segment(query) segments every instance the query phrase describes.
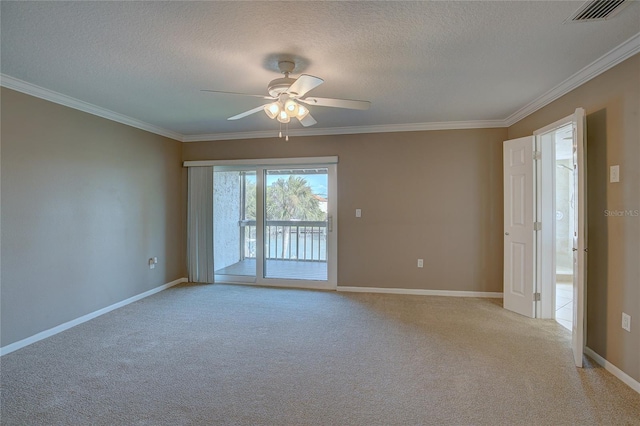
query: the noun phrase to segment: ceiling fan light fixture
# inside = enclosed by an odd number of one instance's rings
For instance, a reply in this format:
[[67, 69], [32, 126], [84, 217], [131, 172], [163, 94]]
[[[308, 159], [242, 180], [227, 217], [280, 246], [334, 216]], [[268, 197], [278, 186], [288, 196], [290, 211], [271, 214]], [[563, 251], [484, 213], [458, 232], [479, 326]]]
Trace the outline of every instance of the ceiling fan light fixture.
[[[254, 97], [271, 100], [269, 102], [228, 118], [227, 120], [237, 120], [262, 111], [271, 119], [277, 119], [280, 124], [288, 124], [292, 118], [297, 118], [304, 127], [309, 127], [318, 123], [311, 115], [307, 105], [315, 105], [329, 107], [360, 110], [368, 110], [371, 103], [366, 101], [343, 99], [306, 97], [307, 93], [317, 87], [325, 81], [321, 78], [305, 74], [300, 75], [297, 79], [289, 76], [296, 66], [294, 62], [285, 60], [278, 63], [279, 70], [284, 74], [284, 78], [278, 78], [271, 81], [267, 88], [270, 96], [244, 93], [209, 90], [203, 90], [209, 92]], [[602, 2], [615, 0], [591, 0]]]
[[299, 120], [301, 120], [305, 118], [309, 113], [309, 110], [305, 107], [302, 105], [298, 105], [298, 110], [296, 116]]
[[284, 109], [289, 117], [293, 117], [297, 116], [299, 108], [298, 104], [293, 100], [292, 99], [288, 99], [285, 103], [284, 105]]
[[278, 102], [274, 102], [269, 104], [265, 105], [264, 110], [268, 117], [272, 119], [276, 118], [280, 113], [281, 112], [281, 108], [279, 103]]
[[284, 124], [289, 123], [290, 119], [290, 118], [286, 111], [282, 109], [278, 115], [277, 119], [279, 122]]

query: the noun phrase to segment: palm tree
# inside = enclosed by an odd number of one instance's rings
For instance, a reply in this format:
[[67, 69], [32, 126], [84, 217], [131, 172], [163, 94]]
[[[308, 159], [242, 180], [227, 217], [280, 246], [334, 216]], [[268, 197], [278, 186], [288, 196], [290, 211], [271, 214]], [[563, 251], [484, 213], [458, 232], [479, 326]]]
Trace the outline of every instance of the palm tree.
[[[320, 209], [319, 202], [314, 196], [313, 192], [306, 179], [298, 176], [290, 176], [286, 180], [281, 178], [271, 184], [267, 189], [266, 205], [267, 220], [325, 220], [325, 213]], [[256, 208], [256, 182], [246, 181], [246, 188], [245, 210], [244, 219], [251, 219], [255, 220]]]
[[[320, 209], [319, 202], [314, 196], [313, 192], [307, 180], [299, 176], [289, 175], [288, 178], [280, 178], [267, 187], [266, 196], [266, 220], [289, 221], [293, 220], [322, 221], [326, 220], [326, 214]], [[245, 209], [244, 219], [255, 220], [256, 208], [256, 182], [246, 181], [246, 188]], [[282, 258], [287, 251], [290, 240], [291, 227], [283, 232]]]
[[[267, 220], [307, 220], [312, 221], [325, 220], [325, 213], [320, 209], [318, 200], [314, 196], [313, 192], [306, 179], [298, 176], [290, 175], [287, 179], [281, 178], [271, 184], [267, 189], [266, 214]], [[282, 258], [288, 249], [291, 231], [291, 226], [283, 236]]]
[[312, 190], [305, 178], [297, 176], [291, 175], [286, 180], [281, 178], [271, 184], [267, 189], [267, 208], [266, 210], [267, 220], [324, 220], [324, 214], [320, 209], [318, 200], [314, 198]]

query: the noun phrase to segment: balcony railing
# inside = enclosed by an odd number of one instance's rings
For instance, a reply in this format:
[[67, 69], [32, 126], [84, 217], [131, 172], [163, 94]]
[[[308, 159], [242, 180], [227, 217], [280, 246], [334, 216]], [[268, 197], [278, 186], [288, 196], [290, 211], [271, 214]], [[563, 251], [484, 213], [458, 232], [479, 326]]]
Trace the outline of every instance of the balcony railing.
[[[266, 226], [264, 239], [265, 243], [265, 258], [270, 260], [274, 259], [319, 262], [327, 262], [326, 248], [327, 226], [327, 221], [286, 221], [274, 220], [266, 222]], [[241, 236], [244, 242], [244, 258], [256, 258], [256, 220], [245, 220], [240, 222]]]

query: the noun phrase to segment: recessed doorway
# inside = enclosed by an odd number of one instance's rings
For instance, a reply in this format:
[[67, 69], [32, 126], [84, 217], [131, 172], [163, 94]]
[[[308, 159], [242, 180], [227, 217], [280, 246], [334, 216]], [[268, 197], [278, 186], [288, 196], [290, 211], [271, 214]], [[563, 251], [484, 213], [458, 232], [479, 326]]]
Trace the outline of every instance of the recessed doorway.
[[573, 355], [576, 366], [582, 367], [582, 355], [584, 351], [585, 321], [585, 290], [587, 253], [585, 182], [585, 116], [583, 108], [577, 108], [574, 114], [536, 131], [533, 135], [505, 141], [503, 152], [504, 182], [504, 308], [532, 318], [553, 318], [571, 330]]

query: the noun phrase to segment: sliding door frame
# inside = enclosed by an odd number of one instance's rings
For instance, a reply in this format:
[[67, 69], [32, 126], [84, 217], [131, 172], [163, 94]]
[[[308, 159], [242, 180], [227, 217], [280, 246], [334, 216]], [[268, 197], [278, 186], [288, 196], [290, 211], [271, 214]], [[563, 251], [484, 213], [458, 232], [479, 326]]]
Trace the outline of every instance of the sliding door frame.
[[317, 168], [326, 168], [328, 172], [327, 207], [328, 230], [327, 235], [327, 281], [305, 280], [296, 280], [276, 278], [264, 278], [264, 189], [258, 189], [256, 196], [256, 277], [230, 277], [224, 276], [223, 280], [216, 282], [230, 282], [236, 284], [242, 284], [294, 288], [335, 290], [337, 286], [338, 250], [338, 223], [337, 170], [338, 156], [325, 157], [274, 158], [266, 159], [226, 160], [184, 161], [184, 167], [192, 167], [213, 166], [214, 170], [218, 167], [238, 167], [256, 170], [256, 188], [264, 188], [264, 181], [265, 171], [279, 167], [285, 167], [289, 169], [316, 167]]

